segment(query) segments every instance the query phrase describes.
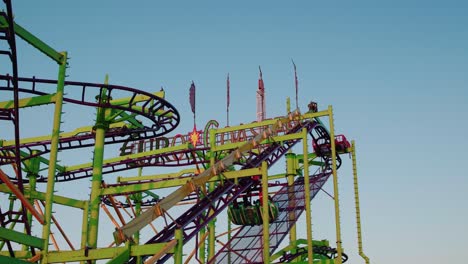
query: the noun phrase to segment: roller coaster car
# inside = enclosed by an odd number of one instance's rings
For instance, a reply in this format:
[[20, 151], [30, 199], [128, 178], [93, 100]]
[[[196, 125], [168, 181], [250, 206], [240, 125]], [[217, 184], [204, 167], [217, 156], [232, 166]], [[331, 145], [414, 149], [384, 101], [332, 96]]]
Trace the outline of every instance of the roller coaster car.
[[[237, 225], [247, 226], [262, 225], [263, 223], [263, 212], [262, 207], [259, 200], [257, 200], [254, 205], [245, 202], [236, 202], [229, 205], [228, 210], [228, 216], [231, 222]], [[271, 223], [276, 220], [279, 214], [278, 203], [268, 200], [269, 214], [269, 222]]]
[[314, 113], [318, 111], [318, 106], [316, 102], [311, 101], [308, 105], [309, 111], [310, 112], [314, 112]]
[[[313, 148], [315, 153], [319, 156], [329, 156], [331, 153], [331, 147], [327, 140], [320, 138], [316, 141], [313, 140]], [[335, 138], [335, 148], [337, 152], [337, 153], [341, 154], [342, 153], [348, 153], [351, 146], [350, 142], [347, 140], [345, 136], [341, 134], [342, 135], [336, 135]]]
[[336, 135], [335, 138], [335, 144], [336, 150], [340, 153], [346, 153], [350, 152], [348, 150], [351, 146], [350, 142], [347, 140], [345, 136], [341, 134], [342, 135]]

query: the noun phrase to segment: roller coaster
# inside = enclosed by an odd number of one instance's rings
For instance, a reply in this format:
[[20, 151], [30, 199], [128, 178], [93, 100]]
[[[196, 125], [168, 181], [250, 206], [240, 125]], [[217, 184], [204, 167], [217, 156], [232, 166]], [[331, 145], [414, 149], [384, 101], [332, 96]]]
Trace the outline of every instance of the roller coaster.
[[[3, 0], [5, 8], [0, 14], [0, 58], [2, 65], [8, 63], [10, 72], [0, 75], [0, 136], [11, 135], [11, 139], [0, 139], [0, 263], [167, 263], [343, 263], [349, 260], [341, 245], [340, 207], [337, 170], [341, 167], [341, 154], [348, 153], [352, 156], [359, 254], [365, 263], [370, 263], [362, 248], [355, 145], [343, 135], [335, 135], [332, 106], [321, 111], [313, 102], [304, 114], [298, 109], [291, 111], [288, 106], [285, 115], [241, 125], [221, 127], [216, 120], [209, 121], [203, 130], [195, 130], [188, 134], [174, 134], [181, 118], [177, 109], [165, 99], [165, 90], [152, 93], [129, 87], [109, 84], [106, 76], [104, 83], [66, 81], [68, 53], [57, 51], [15, 22], [10, 0]], [[336, 247], [331, 246], [328, 240], [312, 240], [311, 202], [329, 179], [333, 183], [336, 235]], [[45, 56], [58, 64], [57, 80], [19, 77], [16, 36], [25, 41]], [[53, 120], [41, 122], [41, 126], [50, 126], [51, 135], [26, 138], [21, 135], [20, 110], [35, 109], [48, 105], [53, 107]], [[96, 114], [82, 119], [95, 121], [67, 132], [62, 131], [62, 112], [68, 108]], [[76, 189], [77, 198], [65, 196], [58, 191], [57, 185], [82, 182], [90, 179], [90, 194], [86, 196]], [[92, 162], [77, 164], [63, 164], [59, 159], [63, 153], [79, 156], [92, 151]], [[280, 161], [286, 161], [285, 173], [270, 175], [268, 170]], [[143, 169], [148, 167], [164, 169], [171, 172], [154, 175], [142, 175]], [[60, 223], [81, 218], [81, 224], [67, 231]], [[306, 220], [305, 237], [299, 238], [297, 223], [301, 218]], [[72, 213], [66, 219], [58, 217], [55, 211], [65, 207]], [[65, 232], [79, 234], [79, 241], [74, 241]], [[116, 154], [111, 158], [104, 158], [105, 151]], [[103, 219], [113, 225], [114, 229], [109, 231]], [[34, 111], [29, 111], [27, 118], [37, 118]], [[125, 172], [139, 175], [114, 177]], [[112, 241], [110, 245], [103, 245], [103, 241]]]

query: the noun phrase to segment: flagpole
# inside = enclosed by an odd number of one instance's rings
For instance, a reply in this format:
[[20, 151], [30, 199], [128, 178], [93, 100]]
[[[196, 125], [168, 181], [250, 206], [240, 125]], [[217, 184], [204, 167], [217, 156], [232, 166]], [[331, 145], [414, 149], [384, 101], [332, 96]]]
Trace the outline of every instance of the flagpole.
[[298, 109], [298, 82], [297, 75], [296, 66], [293, 60], [291, 58], [292, 63], [293, 63], [295, 78], [295, 95], [296, 105], [296, 109]]
[[229, 74], [228, 72], [227, 79], [227, 126], [229, 126], [229, 113], [230, 97], [230, 85]]

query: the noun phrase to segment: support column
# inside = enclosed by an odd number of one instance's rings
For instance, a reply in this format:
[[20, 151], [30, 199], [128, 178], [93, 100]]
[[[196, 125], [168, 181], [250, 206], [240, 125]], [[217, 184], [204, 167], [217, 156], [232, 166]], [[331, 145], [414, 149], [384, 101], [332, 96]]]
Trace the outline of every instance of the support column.
[[[209, 222], [208, 227], [208, 260], [212, 259], [215, 255], [215, 234], [216, 236], [215, 227], [216, 218], [213, 219], [213, 220]], [[215, 130], [210, 130], [210, 145], [212, 149], [215, 144]], [[214, 152], [211, 152], [210, 159], [210, 168], [211, 168], [215, 165]], [[208, 192], [211, 193], [215, 188], [215, 183], [211, 181], [208, 185]]]
[[337, 251], [337, 255], [336, 264], [342, 264], [342, 248], [341, 233], [340, 216], [339, 195], [338, 180], [336, 160], [336, 153], [335, 138], [334, 127], [333, 110], [331, 104], [328, 109], [330, 132], [331, 149], [332, 167], [333, 180], [334, 192], [335, 215], [336, 229]]
[[263, 222], [263, 261], [265, 264], [269, 264], [270, 263], [269, 240], [269, 217], [268, 194], [268, 166], [266, 162], [264, 161], [261, 166], [262, 176], [262, 200]]
[[199, 244], [199, 253], [198, 257], [201, 264], [205, 264], [206, 262], [206, 238], [205, 236], [206, 232], [206, 228], [204, 227], [200, 229], [199, 236], [201, 239], [201, 240]]
[[308, 135], [307, 129], [304, 128], [302, 131], [303, 136], [302, 140], [303, 144], [303, 150], [304, 162], [303, 160], [304, 168], [304, 184], [305, 198], [306, 218], [307, 245], [308, 259], [308, 263], [311, 264], [313, 263], [313, 259], [312, 230], [312, 221], [310, 199], [311, 195], [310, 194], [310, 182], [309, 173], [308, 150], [308, 139], [307, 135]]
[[[288, 195], [289, 205], [287, 205], [291, 208], [295, 208], [296, 206], [296, 202], [294, 186], [294, 178], [296, 175], [296, 160], [297, 155], [291, 152], [286, 154], [287, 173], [288, 191]], [[291, 228], [289, 233], [290, 245], [297, 240], [296, 225], [297, 224], [293, 224]], [[289, 219], [291, 223], [294, 223], [296, 218], [295, 212], [293, 209], [289, 214]]]
[[[38, 157], [34, 157], [24, 161], [26, 170], [27, 170], [27, 176], [29, 180], [29, 191], [28, 189], [29, 194], [30, 198], [29, 200], [30, 204], [34, 206], [34, 202], [35, 200], [33, 197], [32, 199], [30, 194], [34, 191], [36, 191], [37, 182], [37, 178], [39, 173], [40, 167], [40, 161]], [[32, 217], [33, 217], [32, 213], [28, 210], [27, 211], [27, 217], [28, 225], [31, 229], [32, 227]], [[32, 150], [30, 155], [36, 155], [39, 151], [37, 150]], [[23, 250], [27, 250], [27, 246], [23, 245]], [[27, 232], [26, 228], [25, 230], [25, 234]]]
[[[134, 193], [135, 200], [134, 198], [135, 204], [135, 210], [136, 216], [140, 215], [141, 211], [142, 193], [140, 192], [135, 194]], [[139, 245], [140, 241], [140, 231], [137, 231], [134, 236], [134, 241], [136, 245]], [[141, 264], [142, 262], [142, 258], [141, 256], [137, 256], [136, 259], [136, 264]], [[140, 166], [138, 169], [138, 176], [141, 177], [142, 175], [142, 169]]]
[[182, 264], [183, 252], [183, 234], [181, 229], [176, 229], [174, 235], [177, 242], [174, 252], [174, 264]]
[[364, 259], [366, 264], [370, 264], [369, 259], [364, 253], [363, 250], [362, 241], [360, 213], [359, 191], [358, 186], [358, 177], [357, 173], [356, 156], [355, 145], [355, 141], [353, 140], [351, 144], [351, 149], [353, 170], [354, 186], [355, 201], [356, 215], [357, 231], [358, 245], [359, 255]]
[[[88, 235], [88, 248], [97, 248], [98, 231], [100, 204], [101, 201], [100, 196], [100, 192], [102, 181], [102, 169], [104, 157], [104, 150], [105, 134], [107, 127], [105, 120], [105, 110], [102, 108], [98, 108], [97, 113], [95, 129], [95, 144], [93, 160], [93, 172], [91, 185], [90, 204], [90, 209]], [[109, 99], [105, 97], [108, 89], [103, 88], [100, 101], [103, 102]], [[105, 84], [108, 84], [108, 77], [106, 75]]]
[[[84, 201], [83, 213], [82, 222], [82, 229], [81, 227], [82, 232], [81, 237], [81, 242], [80, 247], [83, 251], [85, 249], [87, 245], [88, 232], [88, 228], [89, 210], [89, 203], [88, 201]], [[87, 262], [83, 261], [80, 261], [81, 264], [85, 264]]]
[[42, 237], [44, 240], [44, 244], [42, 254], [43, 258], [42, 263], [48, 263], [47, 257], [49, 246], [49, 242], [51, 223], [52, 209], [54, 192], [55, 182], [55, 175], [58, 152], [58, 145], [60, 137], [60, 129], [62, 113], [63, 99], [63, 95], [64, 91], [67, 60], [67, 52], [62, 52], [63, 58], [62, 62], [59, 66], [59, 71], [57, 85], [57, 91], [55, 95], [55, 105], [53, 127], [51, 137], [49, 163], [47, 185], [45, 197], [44, 219], [45, 223], [43, 228]]

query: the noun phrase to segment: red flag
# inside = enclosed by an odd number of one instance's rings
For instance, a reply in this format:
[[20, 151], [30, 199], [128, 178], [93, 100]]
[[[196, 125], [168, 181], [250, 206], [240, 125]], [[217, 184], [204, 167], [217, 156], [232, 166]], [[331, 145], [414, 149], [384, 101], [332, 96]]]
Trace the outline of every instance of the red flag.
[[[259, 90], [264, 91], [264, 85], [262, 76], [262, 72], [260, 66], [259, 67], [259, 71], [260, 75], [259, 80]], [[263, 97], [263, 94], [262, 95]]]
[[296, 101], [296, 109], [298, 106], [298, 80], [297, 75], [296, 66], [293, 60], [292, 61], [294, 67], [295, 81], [295, 91], [296, 95], [295, 93], [296, 99], [295, 97]]
[[194, 115], [195, 115], [195, 85], [193, 81], [192, 80], [191, 88], [190, 86], [189, 93], [191, 109]]

